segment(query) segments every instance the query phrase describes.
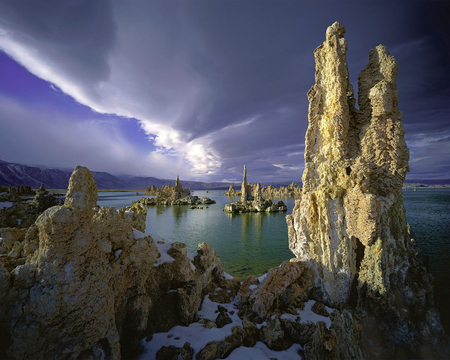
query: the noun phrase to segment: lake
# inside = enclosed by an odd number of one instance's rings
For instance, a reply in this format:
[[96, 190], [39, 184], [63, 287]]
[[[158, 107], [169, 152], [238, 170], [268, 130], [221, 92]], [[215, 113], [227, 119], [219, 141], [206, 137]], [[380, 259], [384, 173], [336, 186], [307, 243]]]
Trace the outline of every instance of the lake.
[[[288, 239], [285, 215], [291, 214], [295, 203], [293, 198], [282, 199], [288, 207], [287, 213], [249, 213], [234, 215], [223, 212], [224, 205], [236, 199], [221, 195], [224, 191], [194, 191], [194, 195], [201, 197], [206, 196], [215, 200], [216, 204], [205, 206], [203, 210], [191, 209], [187, 206], [149, 206], [146, 224], [146, 231], [172, 241], [180, 241], [186, 243], [189, 252], [196, 252], [198, 243], [205, 241], [215, 248], [220, 257], [226, 272], [240, 279], [250, 274], [259, 275], [293, 256], [288, 247]], [[420, 252], [430, 258], [429, 269], [435, 278], [435, 285], [443, 295], [450, 296], [450, 206], [450, 189], [420, 189], [416, 191], [407, 190], [403, 193], [408, 222], [415, 233]], [[143, 196], [135, 196], [133, 192], [99, 192], [98, 205], [103, 206], [114, 206], [118, 208], [129, 205]]]

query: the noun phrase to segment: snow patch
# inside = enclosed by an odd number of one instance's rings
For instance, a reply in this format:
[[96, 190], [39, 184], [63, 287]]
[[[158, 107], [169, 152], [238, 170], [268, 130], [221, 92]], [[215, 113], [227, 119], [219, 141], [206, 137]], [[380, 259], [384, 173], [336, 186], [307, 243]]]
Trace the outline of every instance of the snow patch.
[[156, 235], [151, 235], [147, 233], [139, 231], [140, 230], [133, 229], [133, 234], [134, 240], [142, 239], [150, 235], [157, 247], [161, 257], [158, 258], [153, 266], [156, 267], [164, 263], [172, 263], [175, 259], [168, 254], [168, 250], [170, 249], [172, 244], [170, 241], [162, 239], [162, 238]]
[[133, 229], [133, 236], [134, 240], [137, 240], [142, 239], [148, 236], [150, 235], [144, 232], [142, 232], [136, 229]]
[[256, 325], [258, 329], [260, 329], [264, 326], [267, 326], [267, 322], [263, 322], [260, 324], [254, 324]]
[[223, 272], [224, 276], [225, 279], [228, 280], [234, 279], [234, 277], [225, 272]]
[[269, 349], [262, 341], [258, 341], [255, 346], [251, 348], [242, 346], [238, 348], [231, 352], [227, 359], [232, 360], [240, 360], [244, 359], [249, 360], [261, 360], [270, 359], [287, 360], [296, 359], [300, 358], [298, 351], [302, 349], [301, 345], [295, 344], [286, 350], [282, 351], [276, 351]]
[[260, 283], [266, 278], [267, 274], [267, 273], [257, 278]]
[[0, 209], [5, 208], [7, 208], [12, 207], [13, 203], [12, 202], [4, 201], [5, 202], [0, 202]]
[[122, 249], [119, 249], [115, 251], [114, 254], [116, 258], [120, 258], [119, 257], [122, 252]]
[[[290, 321], [296, 321], [297, 318], [300, 317], [300, 323], [305, 323], [307, 322], [316, 323], [319, 321], [323, 321], [326, 325], [328, 329], [331, 324], [331, 318], [327, 317], [316, 314], [311, 309], [315, 302], [314, 300], [308, 300], [305, 304], [303, 311], [297, 309], [298, 315], [288, 314], [282, 314], [279, 319], [286, 319]], [[334, 309], [324, 306], [329, 313], [333, 312]]]
[[[152, 360], [156, 358], [157, 351], [163, 346], [172, 346], [182, 347], [185, 342], [190, 342], [194, 352], [194, 356], [210, 342], [215, 341], [220, 341], [232, 334], [231, 329], [235, 326], [242, 326], [242, 321], [238, 316], [233, 303], [228, 304], [220, 304], [226, 308], [233, 323], [228, 324], [221, 328], [215, 328], [207, 329], [201, 324], [197, 322], [193, 323], [188, 326], [175, 326], [167, 332], [153, 334], [152, 338], [149, 342], [145, 342], [145, 338], [140, 342], [145, 351], [135, 360]], [[200, 319], [207, 318], [214, 322], [218, 314], [217, 309], [218, 303], [212, 302], [207, 295], [204, 299], [201, 309], [198, 314]], [[234, 315], [230, 315], [230, 311], [234, 311]], [[169, 339], [168, 335], [172, 335]]]
[[166, 241], [166, 240], [161, 239], [159, 240], [155, 240], [155, 244], [157, 247], [160, 254], [160, 257], [158, 257], [154, 265], [152, 266], [156, 267], [164, 263], [170, 263], [176, 260], [168, 254], [169, 249], [170, 249], [172, 244], [170, 241]]

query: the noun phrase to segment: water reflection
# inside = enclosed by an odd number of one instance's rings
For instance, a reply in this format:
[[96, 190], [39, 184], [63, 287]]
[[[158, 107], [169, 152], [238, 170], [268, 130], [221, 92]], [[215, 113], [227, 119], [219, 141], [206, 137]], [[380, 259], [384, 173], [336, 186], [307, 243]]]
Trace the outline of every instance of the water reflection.
[[177, 222], [181, 219], [182, 216], [185, 216], [188, 210], [188, 206], [186, 205], [173, 205], [175, 206], [171, 206], [173, 215], [174, 215]]

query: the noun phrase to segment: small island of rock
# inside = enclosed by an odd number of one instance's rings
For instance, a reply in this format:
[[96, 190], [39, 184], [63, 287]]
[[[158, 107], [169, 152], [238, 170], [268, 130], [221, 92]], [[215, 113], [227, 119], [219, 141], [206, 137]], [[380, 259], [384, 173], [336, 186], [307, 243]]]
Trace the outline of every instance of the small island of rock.
[[148, 198], [144, 197], [138, 200], [133, 202], [133, 204], [142, 204], [147, 206], [154, 205], [185, 205], [214, 204], [217, 202], [206, 197], [199, 198], [198, 196], [191, 195], [191, 190], [187, 187], [182, 186], [179, 180], [179, 176], [177, 176], [175, 186], [169, 185], [164, 186], [160, 189], [153, 185], [145, 190], [144, 195], [151, 196], [156, 196], [156, 198]]
[[[258, 183], [253, 187], [247, 183], [247, 174], [246, 165], [244, 165], [244, 173], [243, 180], [241, 188], [241, 198], [236, 202], [225, 205], [224, 211], [228, 213], [258, 212], [272, 212], [287, 211], [287, 208], [283, 201], [279, 201], [279, 202], [275, 204], [271, 200], [263, 198], [261, 190], [262, 188], [260, 183]], [[232, 188], [230, 185], [230, 191]]]

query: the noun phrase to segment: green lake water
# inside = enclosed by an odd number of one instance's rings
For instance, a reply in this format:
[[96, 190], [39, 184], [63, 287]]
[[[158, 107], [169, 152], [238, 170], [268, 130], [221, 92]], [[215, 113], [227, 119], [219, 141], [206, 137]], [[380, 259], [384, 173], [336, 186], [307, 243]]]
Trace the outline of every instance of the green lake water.
[[[186, 243], [189, 252], [196, 252], [198, 243], [205, 241], [214, 246], [221, 259], [226, 272], [240, 279], [250, 274], [258, 275], [294, 256], [288, 248], [288, 239], [285, 215], [291, 213], [295, 203], [293, 198], [282, 199], [288, 207], [287, 213], [249, 213], [237, 215], [231, 215], [222, 211], [225, 204], [234, 200], [222, 195], [223, 191], [195, 191], [194, 194], [200, 197], [206, 196], [218, 202], [202, 210], [191, 209], [187, 206], [149, 206], [145, 231], [171, 241], [180, 241]], [[408, 221], [416, 235], [416, 240], [421, 253], [429, 257], [429, 269], [435, 278], [435, 286], [445, 295], [450, 296], [450, 190], [432, 189], [420, 189], [416, 191], [403, 191], [404, 201]], [[129, 192], [100, 192], [98, 202], [99, 206], [114, 206], [119, 209], [142, 197]]]

